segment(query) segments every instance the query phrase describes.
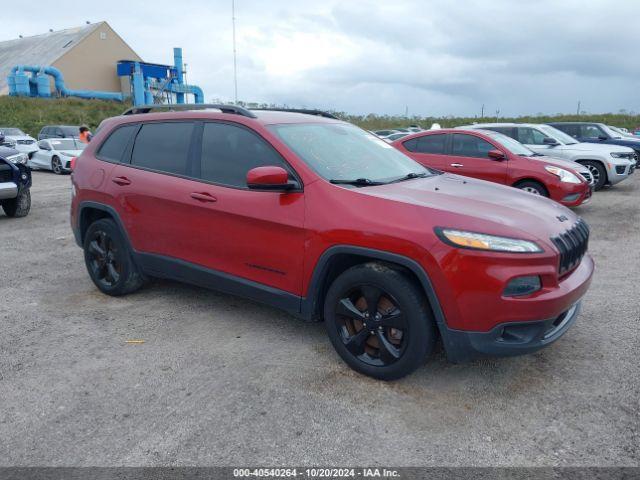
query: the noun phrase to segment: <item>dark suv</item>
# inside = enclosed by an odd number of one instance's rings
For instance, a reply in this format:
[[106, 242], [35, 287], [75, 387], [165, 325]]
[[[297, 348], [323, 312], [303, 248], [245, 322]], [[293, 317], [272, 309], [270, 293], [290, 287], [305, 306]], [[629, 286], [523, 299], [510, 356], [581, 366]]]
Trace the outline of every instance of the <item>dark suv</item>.
[[[0, 204], [6, 215], [10, 217], [24, 217], [29, 213], [31, 204], [30, 190], [31, 184], [31, 171], [26, 165], [28, 156], [12, 148], [0, 146]], [[0, 135], [0, 145], [3, 139]]]
[[640, 138], [634, 138], [631, 136], [623, 136], [617, 131], [602, 123], [574, 122], [553, 122], [547, 124], [559, 130], [560, 130], [576, 139], [580, 142], [591, 143], [599, 143], [617, 145], [628, 147], [633, 149], [636, 154], [636, 168], [640, 168]]
[[134, 111], [148, 112], [107, 119], [76, 162], [72, 174], [71, 224], [78, 245], [82, 247], [89, 275], [101, 292], [119, 296], [140, 288], [148, 276], [163, 277], [209, 287], [279, 307], [306, 320], [324, 320], [329, 337], [340, 356], [355, 370], [380, 379], [400, 378], [423, 364], [439, 335], [450, 360], [463, 361], [478, 354], [515, 355], [538, 350], [562, 336], [577, 318], [580, 303], [590, 284], [594, 265], [587, 251], [589, 228], [576, 214], [549, 199], [488, 182], [427, 169], [372, 134], [325, 114], [248, 110], [239, 107], [217, 105], [207, 109], [157, 113], [152, 107]]
[[54, 126], [47, 126], [43, 127], [38, 135], [38, 140], [42, 140], [52, 138], [79, 138], [79, 126], [52, 125]]

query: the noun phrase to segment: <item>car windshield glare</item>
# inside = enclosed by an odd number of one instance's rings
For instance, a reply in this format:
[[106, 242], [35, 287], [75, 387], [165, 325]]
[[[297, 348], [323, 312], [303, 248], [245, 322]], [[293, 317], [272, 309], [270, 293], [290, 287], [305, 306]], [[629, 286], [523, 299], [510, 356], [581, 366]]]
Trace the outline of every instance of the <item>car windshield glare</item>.
[[334, 123], [313, 123], [311, 124], [278, 124], [269, 127], [284, 143], [319, 175], [328, 180], [349, 180], [366, 179], [370, 183], [360, 182], [360, 184], [382, 183], [397, 180], [401, 178], [414, 178], [409, 174], [429, 175], [433, 173], [379, 138], [353, 125]]
[[567, 145], [571, 145], [579, 143], [574, 138], [567, 134], [553, 127], [547, 125], [543, 125], [538, 128], [543, 132], [543, 133], [561, 143]]
[[0, 134], [4, 134], [6, 136], [27, 136], [24, 132], [17, 128], [6, 128], [0, 127]]

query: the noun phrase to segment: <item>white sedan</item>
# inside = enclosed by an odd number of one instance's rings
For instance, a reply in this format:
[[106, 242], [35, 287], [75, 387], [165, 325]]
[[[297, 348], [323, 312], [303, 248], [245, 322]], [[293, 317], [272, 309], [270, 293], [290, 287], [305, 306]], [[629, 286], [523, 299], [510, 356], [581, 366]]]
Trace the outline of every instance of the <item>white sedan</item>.
[[39, 141], [38, 144], [39, 150], [33, 153], [28, 163], [30, 167], [35, 168], [52, 170], [55, 174], [60, 174], [71, 171], [71, 159], [80, 155], [85, 147], [85, 144], [76, 139], [70, 138], [53, 138]]

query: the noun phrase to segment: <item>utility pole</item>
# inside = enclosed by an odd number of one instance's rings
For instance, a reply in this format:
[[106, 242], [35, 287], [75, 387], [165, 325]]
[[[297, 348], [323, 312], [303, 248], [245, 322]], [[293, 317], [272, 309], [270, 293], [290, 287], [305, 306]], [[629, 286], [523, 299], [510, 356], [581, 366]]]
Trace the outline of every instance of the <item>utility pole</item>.
[[233, 48], [233, 59], [234, 81], [234, 103], [238, 105], [238, 98], [237, 75], [237, 63], [236, 40], [235, 17], [235, 0], [232, 0], [232, 26]]
[[577, 113], [575, 113], [579, 116], [580, 114], [581, 102], [579, 99], [577, 106]]
[[483, 119], [484, 117], [484, 111], [485, 105], [483, 102], [481, 109], [481, 117], [479, 118]]
[[408, 105], [406, 105], [405, 108], [405, 118], [408, 118]]
[[497, 110], [496, 108], [496, 122], [498, 122], [500, 111], [499, 107]]

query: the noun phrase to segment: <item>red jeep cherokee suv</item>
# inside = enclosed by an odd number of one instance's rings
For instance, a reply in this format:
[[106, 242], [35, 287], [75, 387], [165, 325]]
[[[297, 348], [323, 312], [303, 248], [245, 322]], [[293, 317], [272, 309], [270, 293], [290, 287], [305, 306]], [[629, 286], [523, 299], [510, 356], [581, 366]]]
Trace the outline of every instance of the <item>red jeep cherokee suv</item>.
[[330, 339], [340, 356], [355, 370], [380, 379], [401, 378], [425, 362], [439, 334], [451, 361], [463, 361], [479, 354], [514, 355], [538, 350], [562, 336], [577, 317], [580, 301], [590, 285], [594, 264], [587, 253], [589, 227], [570, 210], [545, 198], [482, 181], [429, 170], [375, 136], [329, 115], [253, 110], [221, 105], [207, 109], [157, 113], [153, 108], [132, 109], [134, 114], [107, 119], [77, 161], [72, 176], [73, 191], [71, 222], [77, 243], [83, 248], [88, 273], [97, 287], [108, 295], [121, 295], [139, 289], [147, 276], [163, 277], [205, 286], [279, 307], [306, 320], [323, 319]]
[[[444, 129], [417, 133], [395, 141], [392, 145], [423, 165], [446, 171], [515, 187], [531, 193], [548, 197], [568, 207], [576, 207], [590, 200], [592, 192], [588, 182], [582, 175], [591, 177], [586, 167], [566, 160], [550, 158], [533, 152], [515, 140], [499, 132], [455, 129]], [[587, 171], [582, 174], [576, 172], [578, 168]]]

